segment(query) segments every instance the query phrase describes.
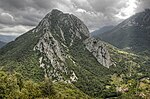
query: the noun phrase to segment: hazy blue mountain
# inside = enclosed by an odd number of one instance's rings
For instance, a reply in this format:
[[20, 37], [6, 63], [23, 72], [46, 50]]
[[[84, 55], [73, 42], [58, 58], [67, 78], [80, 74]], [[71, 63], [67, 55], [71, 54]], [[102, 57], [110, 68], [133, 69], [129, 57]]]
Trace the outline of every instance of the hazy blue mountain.
[[97, 37], [97, 36], [106, 32], [108, 32], [114, 28], [116, 26], [109, 25], [111, 26], [105, 26], [99, 29], [92, 32], [91, 34], [93, 37]]
[[0, 48], [4, 46], [5, 44], [6, 46], [6, 43], [1, 41], [0, 42]]
[[7, 42], [7, 43], [11, 41], [16, 40], [14, 39], [18, 36], [5, 35], [1, 35], [0, 33], [0, 41]]

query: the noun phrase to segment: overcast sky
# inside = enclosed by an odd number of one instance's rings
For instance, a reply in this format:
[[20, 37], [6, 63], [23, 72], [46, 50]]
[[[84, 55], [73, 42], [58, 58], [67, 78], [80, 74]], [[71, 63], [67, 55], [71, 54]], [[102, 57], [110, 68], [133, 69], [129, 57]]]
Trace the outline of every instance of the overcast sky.
[[23, 33], [36, 26], [41, 19], [49, 12], [54, 8], [56, 8], [64, 12], [68, 12], [73, 14], [77, 16], [79, 18], [86, 24], [90, 31], [92, 31], [106, 25], [115, 25], [134, 14], [137, 12], [143, 11], [143, 9], [150, 7], [150, 0], [0, 0], [0, 34], [9, 35], [19, 35]]

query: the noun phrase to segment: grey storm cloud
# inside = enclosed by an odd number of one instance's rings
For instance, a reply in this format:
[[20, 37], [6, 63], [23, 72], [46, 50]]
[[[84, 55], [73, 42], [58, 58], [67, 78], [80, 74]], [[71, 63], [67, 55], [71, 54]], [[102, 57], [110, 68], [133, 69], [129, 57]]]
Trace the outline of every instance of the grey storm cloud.
[[[23, 33], [36, 26], [43, 17], [54, 8], [57, 8], [61, 10], [62, 11], [74, 14], [82, 20], [83, 20], [90, 30], [94, 30], [100, 27], [107, 25], [113, 25], [117, 24], [123, 19], [120, 19], [117, 17], [116, 16], [121, 10], [127, 7], [128, 7], [128, 3], [126, 3], [132, 0], [0, 0], [0, 34], [9, 33], [18, 34], [18, 35]], [[141, 11], [146, 8], [150, 7], [150, 1], [148, 0], [137, 0], [137, 4], [138, 6], [135, 10], [135, 12]], [[125, 13], [121, 12], [121, 15], [123, 16], [127, 15]]]
[[150, 0], [137, 0], [139, 4], [139, 5], [136, 10], [136, 12], [140, 12], [144, 10], [145, 9], [150, 8]]

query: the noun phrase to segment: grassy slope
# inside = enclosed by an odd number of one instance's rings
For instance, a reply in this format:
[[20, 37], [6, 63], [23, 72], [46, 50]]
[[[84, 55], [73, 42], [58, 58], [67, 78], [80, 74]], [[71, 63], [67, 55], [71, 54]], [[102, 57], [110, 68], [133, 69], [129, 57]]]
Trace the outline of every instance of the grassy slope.
[[30, 31], [25, 34], [19, 37], [14, 41], [9, 43], [4, 47], [1, 49], [0, 50], [0, 68], [1, 68], [6, 71], [13, 72], [14, 70], [21, 73], [27, 79], [31, 79], [31, 78], [37, 81], [42, 79], [44, 77], [44, 73], [42, 69], [39, 67], [38, 56], [33, 50], [33, 46], [36, 44], [38, 39], [40, 35], [37, 34]]

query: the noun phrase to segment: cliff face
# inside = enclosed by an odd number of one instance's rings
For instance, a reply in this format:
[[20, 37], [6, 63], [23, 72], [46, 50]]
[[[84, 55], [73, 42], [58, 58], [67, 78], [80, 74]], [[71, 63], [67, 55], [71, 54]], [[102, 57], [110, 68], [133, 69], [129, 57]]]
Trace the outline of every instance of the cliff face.
[[96, 38], [89, 38], [84, 41], [84, 42], [86, 46], [86, 47], [93, 55], [97, 60], [99, 63], [108, 68], [112, 65], [111, 58], [105, 44], [101, 41], [99, 40], [94, 39]]

